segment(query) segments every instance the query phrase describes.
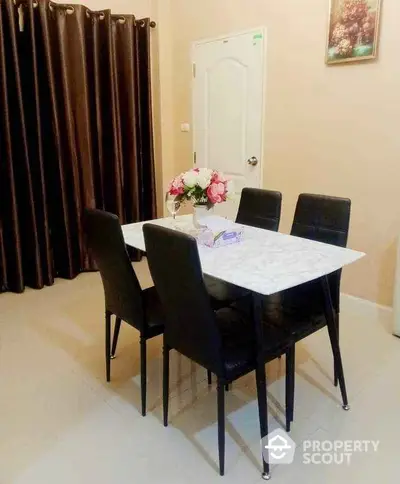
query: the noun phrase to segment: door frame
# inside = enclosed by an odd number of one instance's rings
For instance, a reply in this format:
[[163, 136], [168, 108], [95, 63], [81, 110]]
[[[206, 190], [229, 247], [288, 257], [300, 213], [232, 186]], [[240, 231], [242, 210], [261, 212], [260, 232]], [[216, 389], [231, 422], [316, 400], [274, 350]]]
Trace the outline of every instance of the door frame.
[[192, 72], [191, 79], [191, 100], [192, 136], [192, 159], [193, 165], [195, 165], [194, 154], [196, 150], [195, 141], [195, 132], [196, 128], [194, 106], [194, 88], [195, 76], [193, 75], [195, 62], [195, 51], [197, 46], [222, 40], [241, 36], [245, 34], [255, 34], [261, 31], [263, 35], [263, 56], [262, 103], [261, 134], [261, 149], [260, 164], [261, 162], [259, 184], [258, 188], [262, 188], [264, 179], [264, 162], [265, 134], [265, 127], [266, 123], [265, 118], [266, 113], [267, 81], [267, 53], [268, 49], [267, 28], [266, 26], [261, 26], [226, 34], [203, 39], [192, 42], [191, 51], [191, 68]]

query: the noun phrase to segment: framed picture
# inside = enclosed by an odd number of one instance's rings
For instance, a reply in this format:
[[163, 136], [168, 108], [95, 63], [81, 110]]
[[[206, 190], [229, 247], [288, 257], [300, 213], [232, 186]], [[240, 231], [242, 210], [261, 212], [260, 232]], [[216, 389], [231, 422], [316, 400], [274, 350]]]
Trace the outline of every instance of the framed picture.
[[377, 57], [379, 30], [379, 24], [381, 4], [382, 0], [330, 0], [330, 6], [328, 36], [327, 44], [326, 59], [326, 64], [334, 64], [346, 62], [356, 62], [373, 59]]

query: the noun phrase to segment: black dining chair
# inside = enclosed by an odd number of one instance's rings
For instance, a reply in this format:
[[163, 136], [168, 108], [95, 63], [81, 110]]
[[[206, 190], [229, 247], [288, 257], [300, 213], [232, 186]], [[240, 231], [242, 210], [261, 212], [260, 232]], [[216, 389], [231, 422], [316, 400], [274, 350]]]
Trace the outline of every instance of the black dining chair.
[[[84, 224], [88, 248], [100, 272], [104, 289], [105, 301], [105, 321], [106, 325], [105, 344], [106, 374], [107, 383], [110, 381], [111, 361], [115, 355], [121, 323], [123, 320], [140, 332], [141, 395], [142, 416], [146, 416], [146, 344], [147, 340], [163, 333], [164, 329], [164, 320], [159, 299], [154, 287], [142, 290], [128, 255], [118, 217], [113, 214], [98, 209], [85, 209]], [[111, 345], [111, 318], [113, 314], [116, 318], [112, 346]]]
[[242, 224], [273, 231], [278, 231], [279, 227], [281, 212], [282, 195], [280, 192], [263, 189], [245, 187], [242, 191], [241, 198], [236, 219], [236, 222]]
[[[277, 232], [279, 227], [281, 212], [282, 194], [277, 191], [246, 187], [242, 191], [240, 202], [236, 219], [236, 223], [255, 227]], [[234, 285], [225, 283], [209, 276], [205, 276], [205, 283], [209, 293], [212, 298], [214, 307], [223, 306], [246, 295], [248, 292]]]
[[[237, 223], [277, 232], [279, 228], [281, 213], [282, 196], [281, 192], [256, 188], [245, 187], [242, 191], [236, 220]], [[212, 304], [214, 308], [223, 307], [232, 302], [248, 295], [248, 291], [235, 285], [226, 283], [205, 274], [204, 279], [208, 292], [212, 299]], [[208, 383], [211, 384], [212, 375], [208, 372]]]
[[[323, 280], [319, 279], [288, 290], [281, 294], [279, 305], [270, 304], [266, 311], [266, 321], [285, 326], [292, 334], [295, 341], [299, 341], [328, 325], [329, 334], [333, 353], [341, 360], [340, 347], [338, 342], [339, 330], [341, 269], [328, 276], [331, 302], [333, 307], [335, 328], [329, 327], [325, 312], [327, 296], [324, 292]], [[291, 231], [291, 235], [343, 247], [346, 247], [349, 230], [351, 203], [349, 199], [328, 196], [308, 194], [301, 194], [298, 199]], [[289, 413], [289, 420], [293, 422], [295, 371], [295, 346], [292, 346], [287, 353], [287, 369], [286, 384]], [[340, 378], [343, 401], [343, 409], [348, 410], [347, 394], [345, 389], [343, 369], [341, 363], [338, 367], [334, 364], [334, 381], [336, 386]]]
[[[166, 316], [165, 324], [163, 358], [163, 399], [164, 425], [168, 426], [169, 370], [169, 354], [172, 348], [202, 366], [217, 376], [218, 438], [220, 475], [224, 475], [225, 437], [225, 416], [224, 389], [225, 385], [256, 369], [256, 374], [261, 436], [268, 434], [265, 372], [259, 371], [256, 367], [256, 350], [255, 333], [250, 312], [251, 300], [246, 299], [229, 307], [213, 310], [204, 282], [196, 240], [189, 235], [151, 224], [145, 224], [143, 228], [149, 267]], [[270, 327], [264, 332], [265, 344], [271, 354], [286, 353], [286, 345], [280, 329]], [[268, 464], [264, 463], [264, 472], [268, 474]]]

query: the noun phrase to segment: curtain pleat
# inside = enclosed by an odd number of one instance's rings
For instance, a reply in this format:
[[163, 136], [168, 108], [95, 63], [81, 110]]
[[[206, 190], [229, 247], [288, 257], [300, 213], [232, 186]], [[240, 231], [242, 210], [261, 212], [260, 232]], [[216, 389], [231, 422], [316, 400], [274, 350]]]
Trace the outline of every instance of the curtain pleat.
[[15, 20], [15, 11], [11, 1], [0, 4], [0, 76], [1, 98], [0, 114], [2, 118], [0, 122], [0, 154], [1, 166], [0, 170], [1, 210], [1, 219], [2, 269], [3, 279], [1, 283], [2, 290], [9, 288], [16, 292], [21, 292], [24, 287], [22, 246], [24, 242], [21, 238], [21, 223], [19, 215], [20, 206], [23, 202], [23, 195], [18, 205], [17, 200], [21, 194], [18, 173], [15, 172], [20, 169], [20, 163], [14, 165], [13, 161], [20, 154], [16, 140], [20, 138], [19, 124], [15, 114], [18, 107], [16, 87], [17, 83], [18, 69], [15, 63], [15, 56], [14, 52], [16, 43]]
[[41, 51], [37, 47], [37, 38], [41, 36], [40, 25], [35, 19], [35, 10], [32, 3], [27, 3], [26, 8], [26, 30], [19, 33], [20, 43], [20, 58], [26, 59], [21, 64], [23, 69], [22, 78], [24, 85], [22, 90], [25, 94], [26, 104], [31, 109], [24, 109], [28, 127], [27, 131], [29, 152], [28, 162], [31, 166], [33, 194], [31, 204], [34, 208], [36, 216], [36, 223], [33, 229], [37, 237], [40, 256], [40, 264], [37, 264], [38, 278], [35, 288], [54, 283], [54, 279], [47, 203], [45, 169], [46, 128], [42, 123], [47, 117], [46, 113], [42, 111], [42, 104], [48, 105], [47, 92], [43, 85], [44, 77], [42, 73], [44, 60]]
[[[44, 0], [38, 3], [28, 0], [16, 6], [12, 0], [0, 0], [0, 291], [23, 291], [25, 285], [40, 288], [53, 283], [55, 276], [73, 278], [81, 271], [94, 269], [86, 250], [81, 216], [85, 207], [96, 207], [116, 213], [123, 223], [147, 220], [155, 217], [155, 185], [152, 122], [150, 60], [150, 32], [148, 19], [137, 23], [132, 15], [112, 15], [110, 11], [93, 12], [82, 6], [57, 4]], [[19, 28], [19, 9], [24, 13], [23, 32]]]
[[[140, 211], [139, 187], [140, 167], [137, 150], [137, 131], [138, 127], [137, 106], [135, 79], [136, 73], [135, 67], [136, 45], [136, 40], [134, 22], [133, 17], [125, 16], [123, 17], [111, 16], [114, 45], [114, 49], [113, 47], [116, 85], [116, 100], [119, 114], [121, 135], [118, 137], [120, 141], [118, 148], [119, 155], [116, 161], [121, 178], [124, 181], [121, 194], [126, 198], [130, 198], [134, 192], [138, 195], [138, 203], [136, 206], [126, 207], [122, 217], [134, 219], [138, 218]], [[124, 88], [129, 91], [128, 102], [124, 102], [122, 94]], [[126, 46], [128, 55], [122, 56], [121, 44]]]
[[144, 187], [155, 183], [155, 172], [153, 126], [152, 97], [151, 84], [148, 80], [151, 79], [151, 56], [150, 19], [143, 19], [140, 23], [141, 27], [136, 30], [137, 34], [137, 55], [136, 64], [138, 71], [136, 78], [138, 111], [140, 116], [138, 127], [138, 135], [141, 170], [141, 206], [140, 211], [143, 215], [145, 219], [153, 219], [156, 215], [156, 194], [155, 190], [145, 190]]

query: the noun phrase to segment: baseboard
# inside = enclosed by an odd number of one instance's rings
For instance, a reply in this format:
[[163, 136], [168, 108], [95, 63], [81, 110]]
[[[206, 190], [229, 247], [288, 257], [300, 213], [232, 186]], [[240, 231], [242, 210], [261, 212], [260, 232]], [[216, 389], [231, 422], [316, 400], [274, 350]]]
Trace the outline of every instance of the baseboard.
[[393, 317], [392, 328], [391, 332], [395, 337], [400, 338], [400, 328], [397, 327], [393, 307], [382, 305], [380, 305], [371, 301], [347, 294], [341, 293], [341, 297], [354, 302], [355, 303], [370, 308], [377, 313], [381, 311], [390, 312]]
[[361, 304], [364, 304], [375, 308], [376, 309], [393, 312], [393, 307], [389, 306], [382, 305], [375, 303], [372, 301], [361, 298], [351, 295], [345, 293], [341, 293], [341, 297], [356, 301]]

